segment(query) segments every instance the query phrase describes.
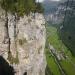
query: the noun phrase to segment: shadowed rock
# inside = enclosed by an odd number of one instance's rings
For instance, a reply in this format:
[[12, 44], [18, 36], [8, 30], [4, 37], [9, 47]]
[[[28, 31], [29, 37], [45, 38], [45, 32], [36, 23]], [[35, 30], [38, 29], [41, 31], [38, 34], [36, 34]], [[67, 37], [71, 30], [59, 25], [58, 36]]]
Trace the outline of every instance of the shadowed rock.
[[7, 61], [1, 56], [0, 57], [0, 75], [14, 75], [14, 71], [13, 67], [11, 67]]

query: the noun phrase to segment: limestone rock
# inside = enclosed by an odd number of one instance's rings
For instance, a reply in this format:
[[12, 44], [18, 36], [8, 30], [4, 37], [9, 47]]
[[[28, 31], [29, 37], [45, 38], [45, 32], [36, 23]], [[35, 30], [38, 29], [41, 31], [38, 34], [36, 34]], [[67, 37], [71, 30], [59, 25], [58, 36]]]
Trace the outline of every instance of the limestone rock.
[[[15, 75], [23, 75], [27, 73], [27, 75], [45, 75], [45, 70], [46, 64], [44, 52], [45, 44], [46, 36], [45, 21], [44, 16], [42, 14], [38, 13], [32, 14], [34, 13], [30, 13], [30, 15], [28, 16], [25, 15], [24, 17], [20, 17], [18, 21], [15, 17], [15, 15], [12, 15], [8, 13], [8, 27], [10, 42], [10, 47], [11, 57], [9, 58], [12, 58], [9, 62], [8, 57], [9, 56], [8, 49], [8, 43], [6, 43], [6, 44], [2, 42], [6, 39], [4, 38], [5, 34], [5, 30], [4, 28], [5, 26], [5, 22], [4, 11], [3, 11], [1, 12], [0, 13], [0, 55], [4, 57], [6, 60], [6, 62], [7, 60], [12, 67], [13, 65], [13, 67], [15, 71]], [[12, 63], [10, 62], [13, 61]]]

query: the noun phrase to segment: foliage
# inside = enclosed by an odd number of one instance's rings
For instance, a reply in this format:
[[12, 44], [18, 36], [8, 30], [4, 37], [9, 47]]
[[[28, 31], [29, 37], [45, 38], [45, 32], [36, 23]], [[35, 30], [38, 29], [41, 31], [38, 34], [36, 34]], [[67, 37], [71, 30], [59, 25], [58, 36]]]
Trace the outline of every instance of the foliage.
[[42, 13], [40, 12], [44, 10], [43, 9], [40, 3], [36, 3], [35, 0], [1, 0], [0, 3], [1, 7], [6, 11], [14, 13], [12, 14], [17, 13], [19, 17], [20, 16], [23, 16], [25, 14], [29, 14], [31, 12], [36, 12], [34, 11], [38, 12]]
[[37, 3], [36, 6], [36, 12], [43, 13], [44, 9], [41, 4], [42, 3]]
[[[62, 40], [59, 39], [59, 37], [56, 25], [55, 26], [50, 24], [51, 25], [46, 25], [47, 39], [47, 43], [45, 44], [48, 45], [49, 42], [52, 46], [53, 44], [53, 46], [57, 51], [58, 53], [63, 51], [64, 55], [68, 57], [69, 58], [63, 59], [61, 60], [60, 63], [62, 67], [62, 68], [66, 73], [68, 75], [74, 75], [74, 72], [75, 68], [73, 64], [74, 62], [75, 64], [75, 57], [73, 56], [72, 55], [68, 48], [66, 47], [62, 41]], [[46, 56], [46, 58], [48, 66], [52, 72], [53, 74], [54, 75], [59, 75], [57, 74], [55, 69], [59, 68], [58, 67], [54, 61], [53, 63], [54, 59], [51, 55], [49, 51], [48, 46], [46, 46], [45, 52]], [[47, 72], [49, 72], [48, 70]], [[57, 72], [59, 72], [58, 70]], [[65, 36], [66, 36], [66, 35], [65, 34]], [[64, 38], [64, 37], [63, 36], [63, 38]], [[55, 64], [54, 65], [54, 63], [55, 63]], [[55, 65], [56, 65], [56, 66], [55, 67]]]

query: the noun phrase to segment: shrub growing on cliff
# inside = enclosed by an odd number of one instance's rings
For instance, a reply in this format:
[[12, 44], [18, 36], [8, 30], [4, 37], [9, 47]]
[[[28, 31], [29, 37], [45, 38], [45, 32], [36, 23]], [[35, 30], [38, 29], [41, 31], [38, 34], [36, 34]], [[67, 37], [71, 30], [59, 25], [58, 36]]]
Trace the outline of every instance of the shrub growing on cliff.
[[36, 10], [35, 8], [36, 12], [43, 13], [44, 9], [41, 4], [42, 3], [37, 3], [36, 6]]
[[40, 3], [36, 3], [35, 0], [1, 0], [0, 3], [1, 7], [6, 11], [10, 12], [14, 14], [15, 13], [17, 13], [17, 15], [22, 16], [25, 14], [29, 14], [31, 12], [37, 12], [41, 13], [43, 10], [43, 9]]

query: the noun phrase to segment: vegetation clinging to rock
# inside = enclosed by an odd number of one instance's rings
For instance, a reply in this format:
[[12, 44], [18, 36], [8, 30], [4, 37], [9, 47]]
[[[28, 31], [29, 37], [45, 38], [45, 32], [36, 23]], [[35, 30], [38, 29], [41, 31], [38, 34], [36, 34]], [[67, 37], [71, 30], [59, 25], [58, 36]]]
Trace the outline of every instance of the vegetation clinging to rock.
[[18, 16], [23, 16], [25, 14], [29, 14], [31, 12], [37, 12], [41, 13], [43, 10], [43, 9], [40, 3], [36, 3], [35, 0], [1, 0], [0, 3], [1, 7], [6, 11], [11, 12], [14, 14], [15, 13], [17, 13]]

